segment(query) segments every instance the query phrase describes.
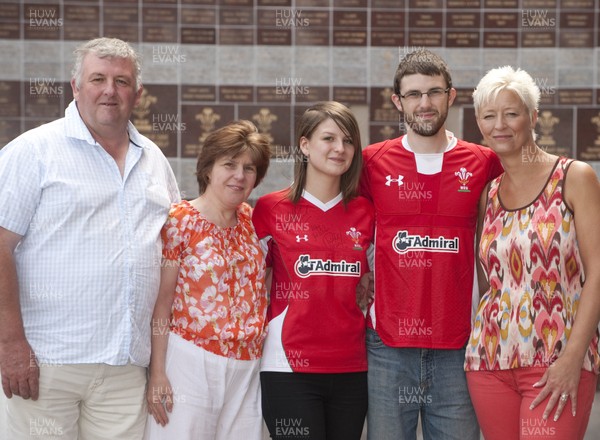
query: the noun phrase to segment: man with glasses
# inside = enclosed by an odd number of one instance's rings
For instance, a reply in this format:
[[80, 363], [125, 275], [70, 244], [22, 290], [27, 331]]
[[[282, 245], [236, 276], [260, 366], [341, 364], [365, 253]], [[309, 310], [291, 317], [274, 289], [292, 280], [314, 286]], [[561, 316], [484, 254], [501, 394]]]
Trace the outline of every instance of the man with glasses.
[[420, 414], [425, 439], [479, 440], [479, 429], [469, 396], [463, 368], [465, 347], [470, 333], [472, 297], [474, 293], [475, 241], [479, 197], [487, 182], [502, 171], [496, 155], [487, 148], [457, 139], [445, 126], [448, 110], [457, 96], [446, 63], [427, 49], [409, 53], [400, 63], [395, 74], [393, 102], [403, 116], [406, 135], [369, 146], [363, 153], [364, 163], [361, 192], [373, 201], [376, 211], [376, 236], [374, 262], [374, 295], [369, 299], [367, 335], [369, 403], [367, 427], [369, 440], [414, 439]]

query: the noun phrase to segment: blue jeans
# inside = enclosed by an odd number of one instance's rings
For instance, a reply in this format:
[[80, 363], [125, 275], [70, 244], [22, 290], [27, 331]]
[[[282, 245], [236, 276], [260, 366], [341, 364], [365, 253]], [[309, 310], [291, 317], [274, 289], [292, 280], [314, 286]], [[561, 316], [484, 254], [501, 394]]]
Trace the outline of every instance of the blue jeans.
[[415, 440], [419, 416], [421, 415], [424, 440], [479, 440], [480, 434], [476, 417], [469, 395], [463, 366], [465, 353], [464, 349], [456, 350], [445, 350], [410, 348], [395, 348], [386, 346], [373, 329], [367, 329], [366, 343], [368, 354], [368, 404], [367, 427], [369, 440]]

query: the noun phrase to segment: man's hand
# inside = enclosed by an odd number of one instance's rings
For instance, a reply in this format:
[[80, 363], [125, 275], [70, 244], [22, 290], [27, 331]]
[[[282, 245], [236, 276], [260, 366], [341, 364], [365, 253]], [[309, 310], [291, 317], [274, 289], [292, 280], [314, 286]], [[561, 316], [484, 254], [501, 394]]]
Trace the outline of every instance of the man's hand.
[[28, 399], [37, 400], [39, 395], [39, 368], [35, 355], [26, 339], [0, 343], [0, 373], [2, 377], [2, 387], [5, 395], [9, 398], [13, 396], [20, 396], [24, 399]]

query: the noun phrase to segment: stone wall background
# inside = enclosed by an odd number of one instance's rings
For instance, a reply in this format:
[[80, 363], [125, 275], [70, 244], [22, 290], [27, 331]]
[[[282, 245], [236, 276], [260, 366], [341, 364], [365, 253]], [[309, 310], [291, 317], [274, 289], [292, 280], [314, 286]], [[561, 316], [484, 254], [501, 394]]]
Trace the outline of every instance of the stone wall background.
[[524, 68], [533, 76], [542, 91], [540, 145], [548, 150], [586, 160], [600, 170], [600, 119], [599, 0], [118, 0], [4, 0], [0, 6], [0, 132], [0, 148], [23, 131], [61, 116], [72, 97], [69, 82], [73, 49], [82, 41], [99, 36], [115, 36], [130, 41], [143, 56], [143, 78], [146, 94], [132, 119], [138, 128], [158, 144], [170, 160], [185, 197], [196, 197], [195, 157], [206, 133], [234, 119], [249, 119], [273, 138], [274, 156], [268, 176], [252, 197], [286, 186], [291, 178], [292, 162], [298, 151], [294, 141], [295, 118], [312, 102], [334, 98], [350, 106], [360, 120], [363, 145], [400, 135], [403, 126], [390, 100], [392, 80], [397, 63], [407, 52], [426, 46], [443, 56], [450, 66], [459, 96], [450, 114], [447, 128], [469, 141], [480, 142], [469, 95], [481, 76], [490, 68], [508, 64]]

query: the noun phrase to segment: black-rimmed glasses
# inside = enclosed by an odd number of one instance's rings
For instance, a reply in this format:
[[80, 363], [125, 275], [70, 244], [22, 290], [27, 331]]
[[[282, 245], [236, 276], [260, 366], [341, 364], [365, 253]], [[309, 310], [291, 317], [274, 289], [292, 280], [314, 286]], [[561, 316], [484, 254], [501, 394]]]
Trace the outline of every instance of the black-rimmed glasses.
[[422, 96], [426, 95], [432, 100], [440, 97], [449, 92], [450, 88], [449, 87], [445, 89], [439, 88], [434, 88], [426, 92], [417, 91], [417, 90], [407, 92], [406, 94], [399, 96], [403, 99], [414, 101], [421, 100]]

